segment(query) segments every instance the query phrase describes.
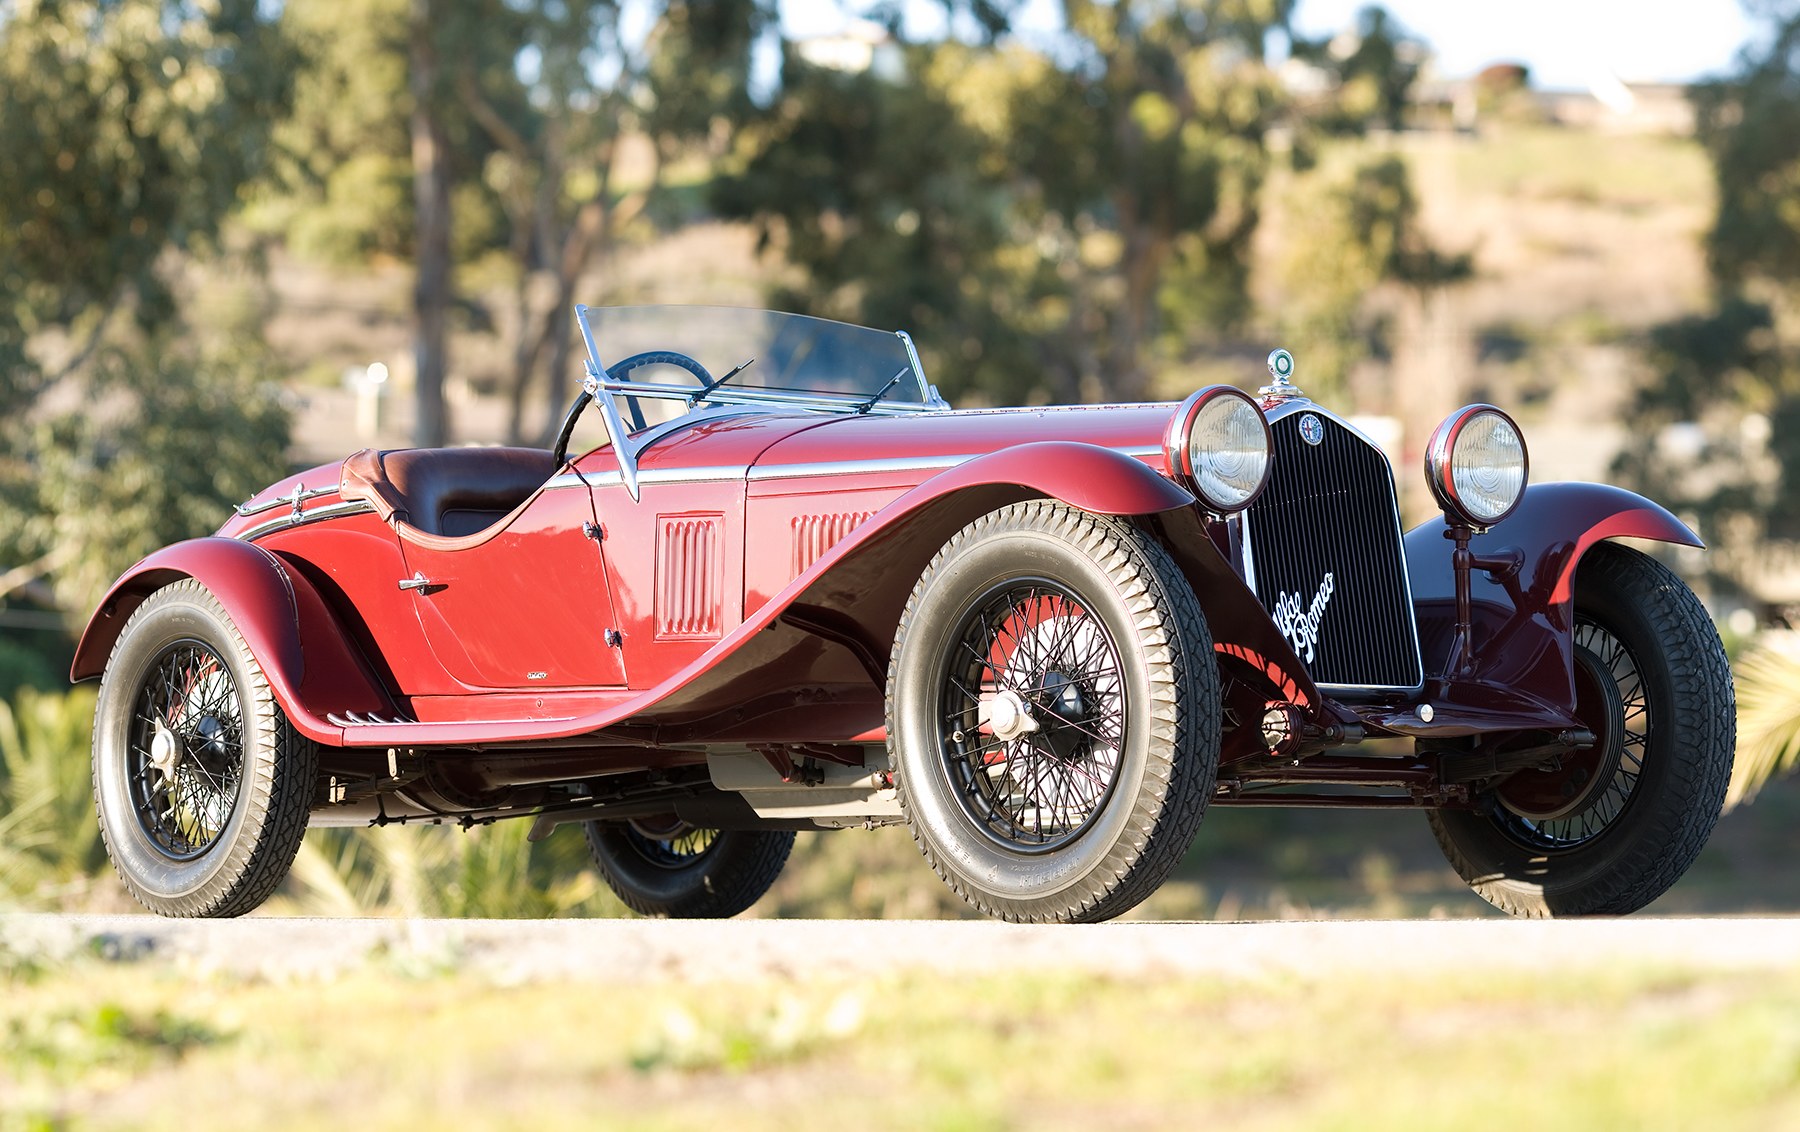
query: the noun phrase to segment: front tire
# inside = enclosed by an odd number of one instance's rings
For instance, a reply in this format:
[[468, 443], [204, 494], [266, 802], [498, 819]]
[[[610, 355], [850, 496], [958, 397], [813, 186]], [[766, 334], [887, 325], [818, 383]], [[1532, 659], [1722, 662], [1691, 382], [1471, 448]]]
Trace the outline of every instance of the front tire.
[[1129, 523], [1046, 500], [1000, 508], [962, 529], [934, 558], [914, 588], [896, 637], [887, 690], [887, 725], [900, 802], [915, 839], [939, 876], [975, 908], [996, 918], [1025, 922], [1094, 922], [1118, 916], [1156, 891], [1189, 848], [1216, 782], [1220, 719], [1218, 678], [1211, 638], [1196, 596], [1163, 547]]
[[112, 652], [97, 700], [93, 746], [93, 787], [102, 836], [116, 872], [134, 897], [153, 912], [171, 917], [234, 917], [258, 908], [285, 878], [304, 836], [317, 776], [317, 748], [292, 728], [270, 691], [267, 679], [223, 605], [199, 582], [187, 578], [155, 592], [132, 614]]
[[1662, 896], [1691, 866], [1719, 819], [1731, 772], [1736, 739], [1735, 695], [1728, 660], [1707, 612], [1681, 580], [1657, 561], [1627, 547], [1601, 542], [1586, 554], [1576, 576], [1575, 619], [1577, 714], [1599, 738], [1594, 750], [1570, 756], [1557, 771], [1519, 771], [1497, 787], [1492, 812], [1434, 811], [1428, 819], [1449, 862], [1475, 892], [1506, 913], [1527, 917], [1628, 914]]
[[673, 918], [730, 918], [749, 908], [768, 891], [783, 870], [797, 837], [793, 831], [725, 831], [695, 828], [672, 818], [659, 822], [585, 822], [585, 831], [597, 869], [611, 890], [631, 909], [645, 916]]

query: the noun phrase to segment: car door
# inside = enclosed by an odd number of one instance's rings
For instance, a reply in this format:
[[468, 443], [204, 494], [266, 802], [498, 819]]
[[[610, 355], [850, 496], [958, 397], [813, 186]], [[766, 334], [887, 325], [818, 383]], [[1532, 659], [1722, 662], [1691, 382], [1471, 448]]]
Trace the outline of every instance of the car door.
[[414, 604], [424, 633], [444, 669], [463, 684], [482, 689], [531, 689], [625, 684], [622, 652], [608, 642], [608, 631], [616, 625], [600, 531], [594, 515], [592, 494], [577, 476], [553, 479], [499, 530], [484, 538], [453, 540], [401, 539]]

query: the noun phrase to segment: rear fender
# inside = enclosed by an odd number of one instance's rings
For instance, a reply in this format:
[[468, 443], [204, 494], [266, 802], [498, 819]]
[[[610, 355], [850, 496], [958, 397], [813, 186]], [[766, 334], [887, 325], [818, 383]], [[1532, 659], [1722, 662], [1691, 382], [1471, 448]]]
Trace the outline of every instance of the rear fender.
[[[1599, 541], [1627, 536], [1698, 548], [1705, 545], [1688, 526], [1655, 502], [1618, 487], [1588, 483], [1553, 483], [1529, 486], [1517, 510], [1503, 522], [1471, 540], [1471, 549], [1480, 556], [1511, 556], [1521, 564], [1515, 575], [1498, 577], [1477, 570], [1471, 579], [1474, 665], [1465, 681], [1521, 692], [1566, 712], [1574, 709], [1572, 650], [1574, 577], [1584, 553]], [[1414, 528], [1405, 536], [1405, 548], [1427, 679], [1443, 679], [1452, 662], [1455, 611], [1453, 543], [1444, 537], [1445, 523], [1437, 519]]]
[[268, 680], [271, 690], [296, 729], [316, 741], [336, 745], [342, 742], [342, 729], [326, 721], [328, 714], [355, 712], [396, 715], [392, 701], [354, 649], [321, 596], [297, 571], [288, 569], [278, 556], [254, 544], [229, 538], [209, 537], [177, 543], [152, 554], [128, 571], [109, 591], [83, 633], [70, 671], [76, 682], [100, 676], [126, 621], [151, 593], [182, 578], [192, 578], [204, 585], [225, 607]]

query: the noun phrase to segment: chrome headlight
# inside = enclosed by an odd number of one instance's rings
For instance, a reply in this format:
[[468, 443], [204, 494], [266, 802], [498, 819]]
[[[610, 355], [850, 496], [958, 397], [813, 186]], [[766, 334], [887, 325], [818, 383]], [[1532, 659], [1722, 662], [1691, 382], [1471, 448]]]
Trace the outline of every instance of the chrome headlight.
[[1217, 513], [1235, 512], [1248, 506], [1265, 487], [1271, 464], [1271, 440], [1268, 424], [1257, 404], [1243, 391], [1227, 386], [1211, 386], [1191, 394], [1172, 416], [1163, 441], [1171, 472], [1197, 495], [1206, 507]]
[[1426, 448], [1425, 465], [1427, 480], [1437, 502], [1453, 522], [1483, 531], [1509, 516], [1522, 498], [1528, 479], [1528, 453], [1520, 430], [1508, 415], [1492, 405], [1476, 404], [1455, 411], [1436, 428]]

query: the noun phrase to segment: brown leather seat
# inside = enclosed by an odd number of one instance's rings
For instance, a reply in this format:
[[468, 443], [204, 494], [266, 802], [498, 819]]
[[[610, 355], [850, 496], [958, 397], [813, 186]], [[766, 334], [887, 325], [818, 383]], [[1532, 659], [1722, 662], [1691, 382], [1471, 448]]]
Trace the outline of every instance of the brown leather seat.
[[551, 452], [539, 449], [490, 447], [358, 451], [344, 462], [340, 488], [342, 499], [367, 501], [403, 538], [447, 550], [479, 543], [483, 535], [528, 501], [555, 471]]

